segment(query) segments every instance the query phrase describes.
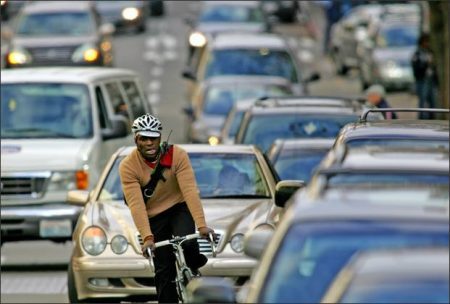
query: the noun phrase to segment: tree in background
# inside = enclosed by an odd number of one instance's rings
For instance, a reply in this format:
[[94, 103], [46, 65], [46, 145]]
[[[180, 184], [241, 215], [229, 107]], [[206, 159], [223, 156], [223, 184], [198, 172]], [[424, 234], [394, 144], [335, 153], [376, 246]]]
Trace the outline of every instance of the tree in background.
[[449, 61], [450, 56], [449, 51], [450, 46], [449, 43], [449, 4], [448, 0], [440, 0], [438, 1], [429, 1], [430, 27], [430, 39], [431, 47], [435, 56], [437, 71], [439, 82], [439, 99], [438, 106], [444, 108], [449, 108], [449, 84], [450, 80], [449, 75], [450, 72]]

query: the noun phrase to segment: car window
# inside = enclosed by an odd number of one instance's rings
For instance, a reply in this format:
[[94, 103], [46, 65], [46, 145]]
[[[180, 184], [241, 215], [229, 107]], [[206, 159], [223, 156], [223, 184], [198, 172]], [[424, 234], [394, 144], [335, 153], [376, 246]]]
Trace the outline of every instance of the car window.
[[252, 197], [270, 197], [270, 193], [266, 179], [255, 155], [232, 153], [234, 154], [208, 153], [189, 153], [189, 157], [195, 174], [201, 197], [234, 196], [236, 195]]
[[298, 149], [285, 149], [280, 152], [278, 156], [274, 161], [274, 166], [277, 172], [282, 180], [302, 180], [308, 183], [314, 170], [318, 165], [328, 151], [328, 149], [324, 150], [319, 150], [319, 149], [307, 151], [302, 150]]
[[417, 40], [419, 35], [419, 27], [411, 25], [403, 25], [401, 26], [389, 27], [381, 29], [376, 38], [376, 42], [377, 46], [382, 47], [399, 47], [414, 46], [417, 44]]
[[287, 88], [282, 86], [276, 85], [240, 84], [235, 84], [232, 86], [213, 86], [208, 89], [205, 95], [204, 104], [204, 109], [203, 110], [205, 114], [216, 115], [226, 115], [231, 109], [234, 104], [237, 100], [251, 99], [255, 99], [267, 96], [275, 96], [273, 97], [290, 95], [293, 93]]
[[91, 101], [87, 86], [78, 84], [42, 83], [18, 83], [14, 84], [1, 84], [1, 138], [87, 138], [93, 136], [93, 130]]
[[[213, 197], [236, 197], [261, 198], [270, 197], [270, 191], [268, 187], [268, 183], [257, 160], [255, 155], [244, 154], [198, 153], [189, 153], [189, 155], [196, 179], [197, 184], [202, 198]], [[123, 200], [123, 195], [119, 173], [119, 165], [123, 157], [116, 160], [106, 179], [100, 194], [100, 200]]]
[[49, 35], [54, 36], [79, 36], [93, 34], [96, 30], [94, 19], [88, 12], [65, 12], [52, 13], [39, 13], [26, 15], [22, 15], [16, 24], [17, 26], [17, 34], [21, 35], [38, 36], [45, 36]]
[[131, 81], [123, 81], [122, 84], [126, 94], [130, 103], [132, 113], [133, 113], [134, 117], [138, 117], [143, 115], [146, 114], [145, 108], [144, 105], [144, 101], [141, 96], [139, 92], [138, 88], [135, 82]]
[[118, 84], [117, 82], [111, 82], [105, 84], [105, 87], [114, 110], [114, 113], [117, 114], [125, 116], [128, 119], [130, 119], [128, 111], [128, 107], [125, 101], [125, 98], [123, 97]]
[[246, 128], [242, 143], [247, 144], [254, 144], [264, 151], [268, 149], [275, 139], [281, 138], [285, 139], [290, 138], [335, 138], [342, 127], [348, 123], [357, 121], [358, 115], [328, 115], [326, 114], [320, 115], [308, 113], [304, 114], [292, 113], [285, 114], [253, 115]]
[[256, 8], [234, 5], [213, 5], [211, 6], [207, 6], [203, 11], [200, 16], [199, 21], [208, 23], [211, 22], [253, 22], [260, 23], [264, 21], [262, 11]]
[[283, 77], [293, 83], [298, 83], [297, 71], [293, 60], [287, 51], [283, 50], [271, 50], [267, 48], [262, 48], [260, 49], [239, 49], [217, 50], [213, 51], [210, 57], [206, 67], [205, 79], [215, 76], [224, 75], [266, 75]]
[[357, 250], [368, 249], [399, 248], [410, 246], [448, 246], [449, 240], [448, 223], [400, 222], [352, 221], [333, 222], [329, 220], [323, 223], [302, 223], [294, 224], [287, 232], [271, 264], [258, 302], [263, 303], [318, 303], [326, 290], [331, 281], [342, 267]]
[[402, 147], [400, 148], [409, 147], [423, 147], [441, 149], [449, 149], [449, 139], [437, 140], [429, 140], [425, 138], [415, 139], [409, 139], [387, 138], [356, 138], [354, 139], [350, 139], [346, 142], [347, 146], [354, 148], [357, 147], [377, 146], [378, 147]]
[[100, 87], [96, 87], [95, 89], [96, 99], [98, 111], [98, 117], [101, 129], [110, 128], [111, 124], [109, 120], [106, 106], [104, 97]]

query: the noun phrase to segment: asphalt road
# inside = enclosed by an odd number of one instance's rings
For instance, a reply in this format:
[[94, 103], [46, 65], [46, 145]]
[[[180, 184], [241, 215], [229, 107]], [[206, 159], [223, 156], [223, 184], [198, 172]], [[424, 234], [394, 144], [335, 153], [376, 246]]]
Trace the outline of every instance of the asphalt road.
[[[114, 41], [115, 53], [115, 66], [132, 69], [140, 74], [147, 94], [154, 111], [164, 123], [164, 139], [172, 128], [170, 141], [176, 143], [185, 143], [185, 118], [181, 111], [186, 102], [184, 98], [184, 81], [180, 76], [186, 57], [185, 41], [188, 28], [184, 23], [183, 18], [195, 3], [180, 1], [171, 1], [167, 3], [167, 15], [162, 18], [148, 19], [148, 32], [137, 35], [133, 34], [123, 34], [116, 36]], [[71, 243], [61, 244], [54, 244], [50, 242], [19, 242], [6, 244], [1, 249], [1, 303], [68, 303], [66, 281], [66, 270], [71, 250]], [[320, 71], [322, 79], [310, 85], [310, 93], [320, 95], [355, 96], [362, 94], [355, 70], [347, 78], [335, 75], [332, 63], [328, 58], [321, 55], [320, 43], [304, 36], [304, 30], [297, 24], [276, 26], [276, 30], [287, 35], [292, 46], [297, 49], [298, 55], [309, 60], [308, 69]], [[388, 99], [392, 106], [412, 107], [418, 103], [414, 95], [403, 92], [388, 94]], [[318, 21], [319, 32], [322, 25], [320, 11], [313, 11], [311, 17]], [[305, 50], [317, 56], [311, 58], [305, 55]], [[407, 113], [400, 117], [407, 118]]]

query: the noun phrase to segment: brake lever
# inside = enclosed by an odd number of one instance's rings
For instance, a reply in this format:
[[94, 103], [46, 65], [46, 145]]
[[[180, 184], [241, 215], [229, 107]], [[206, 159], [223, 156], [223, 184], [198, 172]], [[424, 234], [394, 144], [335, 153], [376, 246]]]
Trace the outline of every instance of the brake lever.
[[216, 247], [215, 240], [214, 236], [212, 232], [208, 233], [208, 239], [211, 245], [212, 252], [212, 256], [215, 257], [216, 257]]

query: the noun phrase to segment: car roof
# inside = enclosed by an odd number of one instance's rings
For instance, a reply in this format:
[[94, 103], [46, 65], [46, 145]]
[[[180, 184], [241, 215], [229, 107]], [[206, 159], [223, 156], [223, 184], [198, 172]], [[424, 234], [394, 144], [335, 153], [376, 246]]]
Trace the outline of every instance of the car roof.
[[252, 49], [257, 49], [264, 48], [280, 50], [287, 50], [288, 46], [286, 42], [282, 36], [276, 34], [266, 33], [256, 33], [244, 32], [238, 33], [223, 32], [216, 35], [212, 41], [211, 46], [214, 49], [235, 49], [239, 48]]
[[253, 115], [292, 114], [296, 114], [305, 113], [312, 114], [335, 115], [349, 115], [358, 113], [354, 109], [350, 108], [342, 107], [337, 107], [314, 105], [306, 105], [304, 106], [299, 106], [291, 107], [287, 106], [283, 107], [259, 107], [251, 106], [250, 108]]
[[290, 150], [303, 149], [307, 150], [320, 148], [323, 149], [327, 149], [331, 148], [335, 140], [336, 139], [318, 138], [295, 138], [291, 139], [276, 139], [272, 145], [278, 146], [282, 146], [282, 150]]
[[410, 147], [390, 147], [368, 146], [348, 148], [342, 160], [337, 157], [330, 167], [320, 167], [319, 171], [324, 172], [348, 172], [367, 171], [376, 172], [380, 171], [387, 172], [414, 172], [418, 171], [423, 172], [440, 172], [444, 173], [449, 171], [449, 157], [447, 149], [425, 148], [418, 147], [414, 148]]
[[295, 195], [294, 198], [300, 198], [285, 212], [291, 213], [292, 219], [296, 223], [300, 222], [340, 220], [374, 220], [383, 221], [388, 220], [403, 221], [439, 221], [448, 223], [449, 219], [449, 204], [436, 208], [435, 206], [413, 205], [407, 207], [398, 205], [394, 205], [385, 204], [381, 206], [379, 202], [366, 202], [363, 197], [352, 200], [348, 199], [344, 200], [339, 200], [323, 197], [308, 200], [307, 196], [303, 195]]
[[[218, 145], [214, 146], [207, 144], [176, 144], [185, 150], [189, 153], [216, 153], [239, 154], [252, 154], [259, 153], [259, 150], [253, 145]], [[128, 147], [123, 147], [119, 149], [119, 156], [125, 156], [131, 153], [137, 146], [126, 146]]]
[[449, 122], [445, 120], [380, 120], [376, 121], [370, 121], [347, 124], [341, 131], [341, 133], [347, 141], [352, 139], [367, 138], [414, 138], [443, 138], [441, 139], [449, 138]]
[[254, 105], [260, 107], [277, 107], [308, 106], [342, 107], [349, 108], [362, 108], [362, 104], [358, 100], [357, 98], [340, 97], [334, 96], [281, 96], [279, 97], [268, 97], [260, 100]]
[[356, 276], [368, 276], [372, 278], [379, 276], [387, 278], [388, 275], [391, 280], [394, 277], [411, 278], [412, 274], [416, 277], [426, 277], [430, 276], [437, 277], [448, 277], [449, 255], [448, 247], [422, 248], [418, 248], [387, 249], [373, 250], [362, 252], [358, 252], [351, 260], [349, 265], [352, 269]]
[[113, 77], [124, 77], [122, 76], [136, 77], [137, 75], [134, 71], [126, 69], [105, 67], [35, 67], [31, 68], [26, 68], [2, 70], [1, 73], [1, 83], [18, 83], [29, 82], [38, 83], [47, 82], [70, 83], [90, 83], [90, 82]]
[[286, 78], [274, 76], [261, 76], [239, 75], [227, 75], [223, 76], [216, 76], [209, 78], [205, 81], [207, 85], [230, 84], [239, 84], [243, 83], [247, 84], [252, 83], [266, 85], [272, 84], [276, 85], [280, 85], [289, 86], [290, 82]]
[[66, 11], [84, 11], [88, 10], [92, 7], [92, 3], [88, 1], [52, 1], [51, 3], [47, 1], [29, 1], [25, 7], [24, 5], [22, 12], [28, 14], [43, 12], [59, 12], [63, 10]]

